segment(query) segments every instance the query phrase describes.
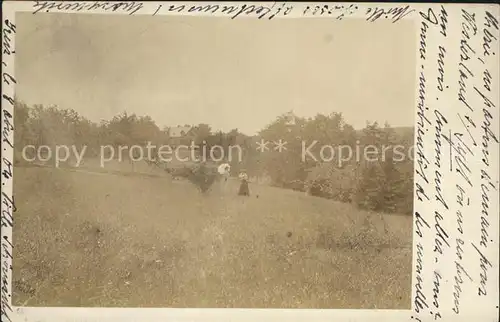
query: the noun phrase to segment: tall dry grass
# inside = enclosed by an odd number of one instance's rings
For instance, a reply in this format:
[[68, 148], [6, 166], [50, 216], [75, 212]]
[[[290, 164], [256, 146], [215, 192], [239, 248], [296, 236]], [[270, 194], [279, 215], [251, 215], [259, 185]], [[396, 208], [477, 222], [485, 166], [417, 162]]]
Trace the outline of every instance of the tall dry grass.
[[360, 211], [348, 205], [306, 195], [298, 192], [251, 184], [251, 198], [236, 197], [237, 183], [230, 180], [224, 190], [215, 185], [208, 195], [200, 194], [193, 185], [183, 181], [173, 182], [161, 177], [129, 176], [75, 172], [62, 169], [15, 168], [14, 192], [17, 208], [14, 230], [14, 277], [13, 300], [15, 305], [44, 306], [218, 307], [244, 307], [406, 309], [410, 307], [411, 259], [411, 217], [379, 214]]

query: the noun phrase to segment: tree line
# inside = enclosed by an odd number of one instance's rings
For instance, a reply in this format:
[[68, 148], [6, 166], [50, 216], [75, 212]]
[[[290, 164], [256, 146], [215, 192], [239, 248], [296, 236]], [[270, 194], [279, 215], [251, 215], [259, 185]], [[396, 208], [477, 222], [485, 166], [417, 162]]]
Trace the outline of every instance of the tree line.
[[[206, 151], [217, 145], [220, 149], [216, 151], [227, 156], [231, 146], [239, 146], [242, 152], [241, 159], [228, 160], [235, 175], [243, 169], [252, 177], [267, 178], [270, 185], [307, 192], [312, 195], [354, 204], [360, 208], [380, 212], [411, 214], [413, 206], [413, 147], [414, 139], [413, 128], [393, 128], [389, 124], [367, 123], [364, 129], [358, 130], [346, 123], [342, 115], [334, 112], [328, 115], [319, 114], [314, 117], [303, 118], [287, 113], [279, 116], [254, 136], [245, 135], [236, 128], [228, 132], [214, 131], [209, 124], [193, 125], [188, 135], [176, 142], [190, 146], [191, 141]], [[101, 146], [111, 145], [115, 147], [136, 145], [143, 146], [149, 143], [158, 146], [173, 143], [167, 128], [160, 129], [151, 117], [122, 113], [107, 121], [92, 122], [71, 109], [62, 109], [55, 106], [46, 107], [41, 105], [30, 106], [16, 100], [14, 113], [15, 135], [15, 158], [19, 162], [22, 148], [27, 145], [41, 146], [74, 145], [78, 148], [87, 147], [86, 156], [99, 156]], [[255, 148], [260, 139], [271, 144], [262, 152]], [[286, 142], [280, 153], [273, 148], [273, 142]], [[367, 158], [366, 150], [371, 150], [371, 158]], [[352, 157], [346, 157], [346, 153], [352, 153]], [[308, 151], [304, 159], [304, 148]], [[222, 156], [215, 153], [217, 158]]]

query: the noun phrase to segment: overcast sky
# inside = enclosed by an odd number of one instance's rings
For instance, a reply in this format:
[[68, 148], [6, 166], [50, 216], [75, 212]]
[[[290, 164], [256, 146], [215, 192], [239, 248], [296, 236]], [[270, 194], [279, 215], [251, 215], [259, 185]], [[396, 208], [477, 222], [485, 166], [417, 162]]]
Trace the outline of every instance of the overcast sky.
[[247, 134], [253, 134], [271, 122], [276, 116], [291, 110], [300, 116], [313, 116], [318, 113], [342, 112], [347, 122], [358, 128], [364, 127], [366, 121], [388, 122], [394, 126], [412, 126], [415, 101], [415, 39], [413, 23], [368, 23], [358, 20], [340, 22], [327, 19], [295, 19], [264, 21], [241, 19], [187, 17], [49, 14], [22, 13], [17, 16], [16, 57], [17, 97], [27, 103], [55, 104], [62, 108], [72, 108], [93, 121], [108, 119], [124, 111], [152, 117], [160, 127], [188, 124], [208, 123], [215, 129], [229, 130], [235, 128]]

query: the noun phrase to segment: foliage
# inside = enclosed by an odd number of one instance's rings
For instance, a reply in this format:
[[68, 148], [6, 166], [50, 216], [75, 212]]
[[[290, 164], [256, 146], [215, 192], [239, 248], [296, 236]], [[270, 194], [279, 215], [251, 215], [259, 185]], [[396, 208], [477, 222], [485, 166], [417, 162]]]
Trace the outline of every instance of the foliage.
[[[208, 123], [195, 125], [187, 136], [179, 142], [188, 146], [192, 143], [200, 147], [197, 151], [210, 160], [230, 163], [233, 176], [243, 169], [253, 178], [269, 177], [272, 185], [283, 188], [306, 191], [312, 195], [355, 204], [361, 208], [381, 212], [411, 213], [413, 201], [413, 163], [407, 152], [404, 159], [396, 159], [393, 149], [384, 148], [399, 146], [404, 147], [406, 153], [413, 144], [413, 128], [394, 129], [387, 125], [380, 127], [377, 123], [369, 124], [360, 132], [345, 122], [341, 113], [319, 114], [311, 118], [301, 118], [290, 112], [279, 116], [255, 136], [248, 136], [235, 129], [228, 132], [214, 131]], [[19, 163], [21, 147], [29, 144], [37, 146], [74, 145], [79, 148], [87, 145], [86, 156], [100, 154], [100, 147], [109, 145], [113, 147], [137, 145], [144, 147], [149, 144], [157, 146], [170, 143], [168, 128], [160, 129], [151, 117], [125, 113], [117, 115], [110, 120], [97, 124], [86, 119], [73, 110], [37, 105], [30, 107], [20, 101], [15, 103], [16, 148], [15, 157]], [[185, 170], [180, 174], [195, 184], [203, 191], [207, 191], [215, 180], [216, 175], [195, 173], [193, 169]], [[367, 160], [363, 153], [367, 147], [376, 148], [379, 152], [375, 160]], [[266, 152], [257, 151], [255, 143], [261, 140], [269, 142]], [[280, 142], [286, 142], [282, 151], [278, 152], [273, 148]], [[311, 145], [312, 158], [304, 155], [304, 148]], [[353, 157], [345, 159], [345, 151], [355, 152]], [[159, 154], [153, 150], [153, 158]]]

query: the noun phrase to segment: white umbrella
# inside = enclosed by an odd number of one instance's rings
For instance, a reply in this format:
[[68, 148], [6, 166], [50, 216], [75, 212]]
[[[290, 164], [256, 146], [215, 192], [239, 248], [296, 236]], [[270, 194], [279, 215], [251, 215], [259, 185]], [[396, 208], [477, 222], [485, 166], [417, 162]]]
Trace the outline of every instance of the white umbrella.
[[230, 172], [230, 165], [228, 163], [224, 163], [220, 165], [219, 164], [218, 170], [219, 174], [224, 175], [228, 175]]

